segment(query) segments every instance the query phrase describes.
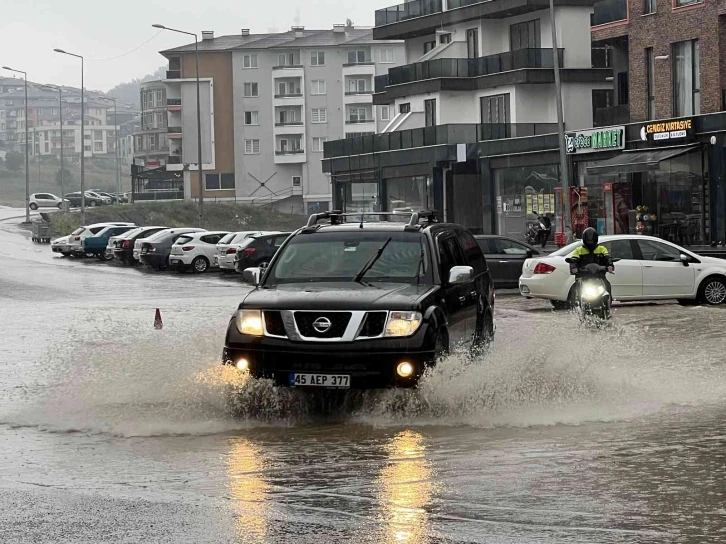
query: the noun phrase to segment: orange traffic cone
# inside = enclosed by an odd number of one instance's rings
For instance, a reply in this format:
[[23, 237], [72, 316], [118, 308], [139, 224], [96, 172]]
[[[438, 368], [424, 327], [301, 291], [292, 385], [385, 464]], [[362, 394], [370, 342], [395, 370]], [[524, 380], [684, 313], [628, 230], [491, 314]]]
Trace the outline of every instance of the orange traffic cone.
[[155, 329], [159, 330], [163, 328], [163, 324], [160, 312], [161, 311], [157, 308], [155, 313], [154, 326]]

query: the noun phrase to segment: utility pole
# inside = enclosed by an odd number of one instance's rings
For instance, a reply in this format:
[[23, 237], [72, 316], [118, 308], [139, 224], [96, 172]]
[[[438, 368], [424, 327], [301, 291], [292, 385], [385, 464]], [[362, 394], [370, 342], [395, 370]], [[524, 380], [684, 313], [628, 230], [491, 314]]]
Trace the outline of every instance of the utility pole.
[[557, 28], [555, 20], [554, 0], [549, 0], [549, 7], [551, 24], [553, 55], [554, 76], [556, 99], [556, 107], [558, 127], [560, 167], [560, 177], [564, 198], [565, 243], [569, 243], [572, 238], [571, 209], [570, 198], [570, 187], [564, 129], [564, 119], [561, 88], [559, 53], [557, 38]]

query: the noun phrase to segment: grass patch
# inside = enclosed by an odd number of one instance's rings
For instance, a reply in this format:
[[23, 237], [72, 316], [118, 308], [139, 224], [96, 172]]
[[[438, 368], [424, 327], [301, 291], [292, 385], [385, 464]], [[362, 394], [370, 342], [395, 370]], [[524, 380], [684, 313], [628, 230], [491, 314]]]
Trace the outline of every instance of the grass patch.
[[[86, 209], [86, 224], [105, 222], [131, 222], [138, 225], [151, 226], [184, 227], [198, 226], [198, 209], [195, 202], [153, 202], [128, 205], [106, 206]], [[304, 225], [308, 217], [276, 212], [272, 210], [233, 203], [205, 203], [204, 208], [205, 221], [203, 227], [209, 230], [241, 231], [246, 230], [267, 230], [292, 231]], [[78, 213], [53, 213], [50, 218], [54, 237], [68, 234], [80, 226], [80, 217]]]

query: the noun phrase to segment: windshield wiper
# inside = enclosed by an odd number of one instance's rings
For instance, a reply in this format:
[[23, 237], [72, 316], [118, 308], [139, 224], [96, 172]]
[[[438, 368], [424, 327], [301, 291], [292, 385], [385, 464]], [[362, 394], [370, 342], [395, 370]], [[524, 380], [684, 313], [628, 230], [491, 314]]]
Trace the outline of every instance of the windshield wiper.
[[353, 279], [354, 282], [358, 282], [360, 283], [365, 274], [370, 270], [380, 257], [383, 252], [388, 245], [392, 241], [392, 237], [389, 237], [386, 241], [369, 260], [364, 266], [356, 275]]

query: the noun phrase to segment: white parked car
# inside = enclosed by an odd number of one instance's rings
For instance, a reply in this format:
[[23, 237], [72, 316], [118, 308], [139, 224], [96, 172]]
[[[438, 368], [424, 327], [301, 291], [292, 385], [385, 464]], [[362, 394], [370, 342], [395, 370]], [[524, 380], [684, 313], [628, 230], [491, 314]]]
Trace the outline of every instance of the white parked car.
[[[698, 255], [677, 245], [659, 238], [637, 235], [601, 236], [600, 244], [606, 247], [613, 258], [621, 259], [615, 264], [615, 273], [606, 275], [612, 286], [614, 300], [622, 301], [677, 299], [680, 304], [687, 305], [701, 302], [714, 305], [726, 302], [726, 260]], [[546, 256], [527, 259], [524, 263], [518, 289], [523, 296], [550, 300], [555, 308], [565, 308], [573, 301], [575, 277], [570, 274], [570, 265], [564, 261], [582, 243], [578, 241]]]
[[68, 242], [71, 235], [66, 236], [60, 237], [52, 241], [51, 246], [52, 252], [57, 253], [61, 253], [65, 257], [71, 256], [71, 253], [67, 251]]
[[99, 223], [80, 227], [74, 231], [69, 235], [67, 244], [65, 250], [67, 253], [77, 255], [83, 255], [82, 246], [82, 240], [88, 236], [92, 236], [109, 226], [136, 226], [132, 223], [118, 222], [113, 222], [109, 223]]
[[190, 267], [194, 273], [201, 273], [206, 271], [213, 266], [213, 261], [216, 251], [216, 246], [223, 237], [229, 233], [226, 231], [203, 231], [199, 232], [190, 233], [180, 236], [171, 247], [171, 252], [169, 256], [169, 266], [181, 270]]
[[29, 200], [29, 208], [32, 210], [36, 210], [40, 208], [47, 207], [62, 208], [63, 199], [53, 194], [47, 193], [35, 193], [30, 195]]
[[235, 271], [235, 255], [242, 241], [248, 238], [265, 234], [276, 234], [276, 231], [269, 232], [257, 231], [243, 231], [230, 233], [221, 239], [216, 248], [216, 253], [213, 260], [213, 266], [217, 266], [224, 271]]

